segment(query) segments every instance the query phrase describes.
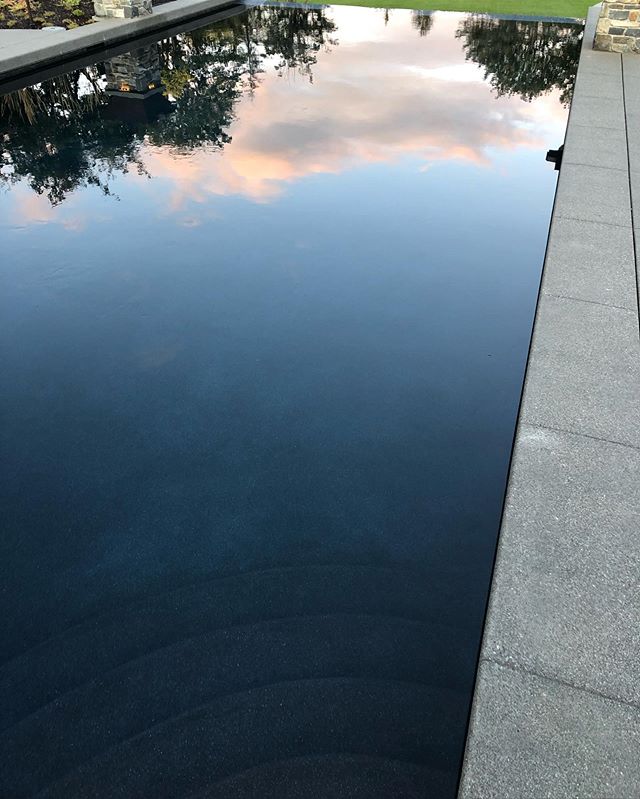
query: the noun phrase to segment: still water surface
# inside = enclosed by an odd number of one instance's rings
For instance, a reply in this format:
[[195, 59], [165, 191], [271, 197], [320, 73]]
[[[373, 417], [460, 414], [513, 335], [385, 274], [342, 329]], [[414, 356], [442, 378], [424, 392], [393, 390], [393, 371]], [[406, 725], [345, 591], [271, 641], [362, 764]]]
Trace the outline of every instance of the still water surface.
[[562, 143], [581, 30], [578, 26], [498, 21], [457, 15], [331, 7], [316, 9], [257, 7], [216, 24], [0, 98], [1, 418], [3, 532], [1, 545], [0, 795], [14, 797], [166, 797], [368, 799], [454, 797], [518, 404], [556, 179], [544, 153]]

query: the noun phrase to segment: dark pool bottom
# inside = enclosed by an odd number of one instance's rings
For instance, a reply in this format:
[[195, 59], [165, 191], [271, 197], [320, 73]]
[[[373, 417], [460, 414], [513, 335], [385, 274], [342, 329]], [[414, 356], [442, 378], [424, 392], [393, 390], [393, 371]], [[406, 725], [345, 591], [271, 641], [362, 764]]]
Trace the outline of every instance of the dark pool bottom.
[[581, 31], [578, 27], [393, 10], [390, 16], [368, 9], [258, 7], [206, 29], [175, 37], [12, 95], [0, 102], [0, 250], [5, 253], [0, 274], [0, 420], [2, 535], [0, 542], [0, 797], [72, 799], [451, 799], [455, 796], [522, 381], [555, 183], [544, 153], [561, 143]]
[[[7, 755], [22, 777], [24, 791], [55, 773], [65, 773], [81, 762], [86, 764], [43, 796], [192, 796], [230, 797], [423, 796], [426, 789], [442, 797], [454, 792], [474, 659], [468, 631], [448, 623], [464, 603], [436, 575], [379, 567], [319, 566], [269, 570], [209, 581], [153, 596], [83, 624], [14, 664], [13, 679], [18, 685], [29, 668], [30, 695], [12, 706], [19, 718], [37, 710], [13, 731]], [[57, 743], [44, 749], [34, 730], [45, 730]], [[62, 697], [48, 705], [52, 692]]]

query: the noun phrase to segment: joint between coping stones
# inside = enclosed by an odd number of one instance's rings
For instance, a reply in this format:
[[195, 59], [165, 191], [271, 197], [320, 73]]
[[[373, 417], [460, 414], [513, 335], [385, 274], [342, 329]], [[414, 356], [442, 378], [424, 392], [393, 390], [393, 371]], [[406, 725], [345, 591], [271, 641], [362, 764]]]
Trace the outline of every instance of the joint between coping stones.
[[508, 661], [503, 661], [491, 656], [481, 656], [480, 661], [486, 663], [491, 663], [500, 667], [519, 674], [527, 674], [552, 683], [591, 695], [606, 701], [632, 708], [640, 712], [640, 702], [624, 699], [604, 692], [586, 685], [580, 685], [561, 677], [554, 676]]
[[570, 436], [578, 437], [609, 444], [610, 445], [630, 449], [637, 453], [640, 453], [640, 445], [636, 445], [629, 443], [606, 438], [585, 432], [581, 432], [544, 423], [522, 417], [519, 421], [516, 442], [517, 445], [520, 437], [520, 429], [523, 427], [534, 427], [541, 430], [546, 430], [559, 433]]

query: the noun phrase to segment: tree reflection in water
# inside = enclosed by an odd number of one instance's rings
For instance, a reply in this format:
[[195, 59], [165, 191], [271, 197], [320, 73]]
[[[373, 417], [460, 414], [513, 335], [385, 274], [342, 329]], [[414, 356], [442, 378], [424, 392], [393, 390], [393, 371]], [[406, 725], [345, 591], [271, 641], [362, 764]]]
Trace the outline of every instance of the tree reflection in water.
[[412, 25], [418, 32], [421, 37], [426, 37], [433, 25], [433, 12], [418, 10], [412, 11], [411, 19]]
[[561, 102], [567, 106], [571, 99], [582, 39], [583, 25], [498, 19], [476, 15], [472, 15], [464, 19], [456, 34], [463, 42], [466, 58], [484, 67], [484, 75], [498, 96], [518, 95], [524, 100], [529, 101], [554, 89], [559, 89]]
[[[117, 103], [118, 86], [107, 83], [115, 61], [90, 67], [0, 97], [0, 150], [3, 166], [0, 172], [0, 184], [10, 185], [24, 179], [32, 189], [56, 206], [78, 187], [93, 185], [108, 195], [111, 176], [134, 169], [145, 175], [140, 149], [144, 143], [167, 146], [180, 153], [201, 148], [221, 149], [232, 140], [229, 131], [240, 96], [255, 93], [267, 68], [283, 75], [292, 71], [312, 81], [318, 53], [336, 44], [336, 26], [325, 9], [256, 7], [246, 13], [206, 28], [182, 34], [137, 51], [141, 60], [158, 62], [163, 97], [152, 103], [147, 97], [145, 113], [133, 113], [130, 99]], [[472, 15], [464, 19], [455, 35], [462, 41], [466, 57], [484, 67], [486, 79], [498, 95], [519, 95], [528, 101], [557, 87], [565, 104], [569, 102], [580, 46], [581, 26], [501, 20]], [[421, 37], [427, 37], [434, 20], [430, 14], [412, 11], [411, 24]]]
[[227, 130], [234, 117], [234, 106], [244, 91], [254, 92], [267, 59], [274, 60], [279, 75], [290, 69], [312, 79], [312, 68], [320, 51], [332, 45], [335, 26], [323, 9], [300, 9], [257, 7], [246, 14], [207, 28], [183, 34], [151, 46], [158, 49], [162, 82], [172, 107], [155, 116], [126, 114], [118, 120], [107, 87], [104, 64], [85, 68], [0, 98], [0, 143], [2, 164], [0, 185], [15, 183], [26, 178], [31, 188], [56, 205], [79, 186], [95, 185], [108, 195], [110, 177], [117, 172], [126, 173], [131, 167], [144, 174], [139, 151], [145, 139], [155, 145], [167, 145], [181, 152], [201, 147], [221, 148], [231, 140]]

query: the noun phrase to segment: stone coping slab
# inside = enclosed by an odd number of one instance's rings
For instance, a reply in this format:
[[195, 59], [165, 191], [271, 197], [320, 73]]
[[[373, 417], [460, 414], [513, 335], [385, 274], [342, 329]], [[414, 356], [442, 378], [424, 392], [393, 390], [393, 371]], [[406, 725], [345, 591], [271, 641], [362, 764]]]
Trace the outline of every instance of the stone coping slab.
[[603, 696], [490, 661], [483, 661], [480, 667], [477, 690], [475, 724], [486, 733], [476, 740], [468, 758], [462, 792], [463, 796], [490, 799], [513, 797], [520, 799], [619, 799], [638, 796], [637, 752], [640, 746], [640, 714], [631, 706], [612, 701]]
[[70, 30], [0, 31], [0, 92], [13, 91], [21, 78], [37, 77], [42, 80], [40, 72], [50, 67], [60, 66], [64, 72], [75, 67], [70, 61], [80, 59], [85, 63], [91, 62], [91, 55], [124, 44], [123, 51], [130, 49], [130, 43], [151, 36], [155, 42], [162, 33], [187, 29], [187, 24], [195, 19], [201, 24], [206, 24], [207, 19], [217, 12], [225, 10], [237, 14], [247, 6], [234, 0], [172, 0], [157, 7], [153, 14], [133, 19], [104, 19]]
[[637, 799], [640, 795], [640, 471], [640, 321], [638, 311], [638, 245], [640, 229], [640, 56], [598, 52], [591, 49], [600, 6], [594, 6], [589, 13], [567, 132], [515, 442], [459, 792], [460, 799]]

